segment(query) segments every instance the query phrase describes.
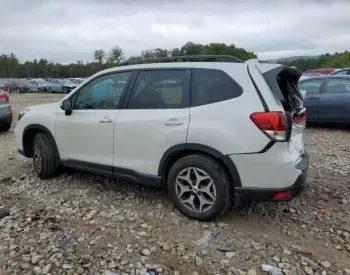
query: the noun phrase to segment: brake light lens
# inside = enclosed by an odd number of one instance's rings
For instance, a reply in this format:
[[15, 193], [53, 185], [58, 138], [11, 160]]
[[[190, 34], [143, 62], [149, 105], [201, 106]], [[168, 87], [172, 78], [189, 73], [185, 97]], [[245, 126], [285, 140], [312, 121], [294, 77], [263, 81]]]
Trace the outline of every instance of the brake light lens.
[[286, 141], [287, 137], [288, 127], [288, 121], [286, 115], [282, 112], [255, 112], [250, 115], [251, 120], [254, 122], [256, 126], [270, 138], [273, 140], [278, 141]]
[[9, 98], [7, 94], [5, 93], [1, 94], [0, 95], [0, 101], [4, 101], [8, 103], [9, 102]]
[[273, 196], [273, 200], [276, 201], [282, 201], [290, 199], [292, 195], [292, 193], [289, 189], [288, 191], [282, 191], [277, 193]]

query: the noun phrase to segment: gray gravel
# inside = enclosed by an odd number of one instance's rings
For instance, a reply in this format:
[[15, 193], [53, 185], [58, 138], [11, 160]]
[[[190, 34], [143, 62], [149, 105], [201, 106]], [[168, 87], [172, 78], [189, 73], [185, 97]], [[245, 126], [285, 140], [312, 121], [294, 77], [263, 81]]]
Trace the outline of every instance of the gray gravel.
[[[306, 146], [311, 157], [311, 164], [308, 180], [309, 186], [301, 196], [288, 203], [260, 203], [234, 208], [217, 221], [205, 223], [191, 220], [179, 214], [163, 191], [139, 186], [131, 183], [114, 181], [84, 173], [68, 171], [53, 179], [39, 180], [34, 175], [31, 162], [17, 154], [12, 131], [0, 134], [0, 204], [11, 207], [10, 215], [0, 220], [0, 274], [106, 274], [110, 271], [120, 274], [141, 274], [149, 268], [154, 268], [163, 274], [249, 274], [261, 274], [261, 263], [278, 267], [286, 274], [350, 274], [350, 129], [312, 127], [307, 129]], [[59, 99], [57, 95], [11, 95], [15, 112], [24, 106], [36, 104], [37, 98], [43, 103]]]

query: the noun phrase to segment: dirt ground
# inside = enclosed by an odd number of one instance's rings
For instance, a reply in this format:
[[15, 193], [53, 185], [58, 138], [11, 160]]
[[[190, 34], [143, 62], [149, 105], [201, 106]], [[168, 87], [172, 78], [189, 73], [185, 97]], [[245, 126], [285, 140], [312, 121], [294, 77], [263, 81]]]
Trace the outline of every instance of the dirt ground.
[[[176, 210], [163, 190], [144, 187], [131, 183], [115, 181], [75, 171], [66, 171], [54, 179], [40, 180], [34, 175], [31, 160], [18, 155], [12, 128], [8, 133], [0, 133], [0, 205], [11, 206], [11, 215], [0, 221], [0, 274], [114, 274], [143, 274], [149, 268], [154, 268], [162, 274], [268, 274], [261, 271], [262, 263], [278, 267], [286, 274], [350, 274], [350, 129], [311, 127], [306, 130], [306, 147], [310, 155], [311, 164], [307, 181], [309, 187], [298, 197], [289, 203], [262, 203], [230, 209], [226, 215], [213, 222], [198, 222], [184, 217]], [[10, 97], [16, 118], [19, 110], [32, 105], [57, 101], [63, 95], [39, 94], [15, 94]]]

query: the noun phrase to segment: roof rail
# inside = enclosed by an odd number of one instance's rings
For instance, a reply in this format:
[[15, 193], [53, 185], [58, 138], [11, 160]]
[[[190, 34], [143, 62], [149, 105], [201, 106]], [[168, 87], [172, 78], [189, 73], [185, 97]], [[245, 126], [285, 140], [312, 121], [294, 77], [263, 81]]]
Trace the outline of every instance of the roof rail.
[[153, 59], [146, 59], [131, 61], [126, 61], [119, 64], [119, 66], [134, 65], [139, 64], [160, 63], [181, 62], [225, 62], [240, 63], [244, 63], [243, 61], [236, 57], [227, 55], [190, 55], [188, 56], [180, 56], [168, 57]]

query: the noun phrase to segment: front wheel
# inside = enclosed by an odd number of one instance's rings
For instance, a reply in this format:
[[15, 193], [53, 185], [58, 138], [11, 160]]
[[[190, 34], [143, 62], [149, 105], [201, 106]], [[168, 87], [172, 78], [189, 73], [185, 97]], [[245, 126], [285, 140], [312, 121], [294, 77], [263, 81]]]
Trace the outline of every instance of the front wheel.
[[223, 168], [214, 160], [208, 157], [201, 155], [189, 155], [178, 160], [171, 168], [168, 175], [167, 185], [169, 195], [175, 205], [181, 213], [191, 218], [202, 220], [212, 220], [224, 214], [232, 203], [233, 195], [233, 189]]
[[37, 133], [34, 138], [33, 147], [33, 156], [34, 168], [36, 173], [38, 177], [43, 178], [47, 178], [51, 177], [55, 175], [58, 169], [59, 164], [59, 160], [58, 155], [54, 142], [47, 134], [43, 133]]

